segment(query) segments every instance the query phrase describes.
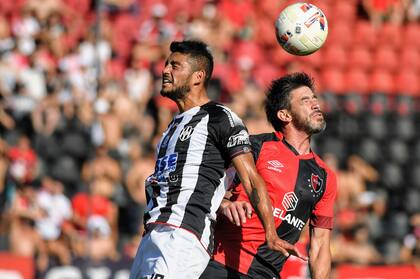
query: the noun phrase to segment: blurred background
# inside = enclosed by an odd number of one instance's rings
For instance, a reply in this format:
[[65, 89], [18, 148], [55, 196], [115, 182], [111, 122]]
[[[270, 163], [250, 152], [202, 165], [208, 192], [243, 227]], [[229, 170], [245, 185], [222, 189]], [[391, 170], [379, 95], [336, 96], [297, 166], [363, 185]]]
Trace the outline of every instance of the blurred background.
[[[266, 0], [0, 0], [0, 278], [128, 278], [129, 268], [142, 236], [142, 212], [145, 205], [144, 180], [154, 170], [154, 150], [157, 142], [177, 109], [175, 103], [159, 96], [161, 72], [170, 41], [191, 38], [203, 40], [211, 46], [215, 59], [215, 71], [209, 89], [210, 98], [227, 105], [243, 118], [252, 134], [271, 131], [263, 110], [264, 91], [272, 79], [296, 71], [305, 71], [313, 76], [328, 119], [327, 131], [313, 139], [313, 147], [338, 174], [339, 185], [332, 245], [334, 277], [420, 278], [420, 0], [321, 0], [309, 1], [324, 10], [329, 23], [329, 37], [321, 50], [307, 57], [295, 57], [288, 54], [276, 43], [274, 22], [281, 9], [294, 1]], [[292, 260], [283, 278], [308, 278], [306, 265]]]

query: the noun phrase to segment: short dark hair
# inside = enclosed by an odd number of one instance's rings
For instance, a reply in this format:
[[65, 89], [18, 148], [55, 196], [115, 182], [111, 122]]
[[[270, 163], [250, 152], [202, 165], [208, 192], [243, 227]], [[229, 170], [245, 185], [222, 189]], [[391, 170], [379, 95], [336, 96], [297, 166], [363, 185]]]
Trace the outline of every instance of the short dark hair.
[[281, 131], [285, 123], [278, 119], [277, 112], [283, 109], [290, 109], [290, 95], [291, 91], [301, 87], [305, 86], [309, 87], [314, 92], [314, 82], [312, 78], [307, 74], [303, 72], [299, 72], [295, 73], [292, 73], [275, 80], [273, 80], [271, 84], [266, 93], [265, 108], [267, 119], [271, 124], [276, 131]]
[[205, 81], [204, 82], [205, 86], [207, 86], [210, 80], [212, 75], [214, 62], [213, 57], [208, 46], [204, 42], [192, 40], [187, 40], [183, 41], [175, 41], [171, 43], [170, 48], [170, 52], [177, 52], [189, 55], [192, 61], [193, 71], [200, 70], [204, 70], [206, 73]]

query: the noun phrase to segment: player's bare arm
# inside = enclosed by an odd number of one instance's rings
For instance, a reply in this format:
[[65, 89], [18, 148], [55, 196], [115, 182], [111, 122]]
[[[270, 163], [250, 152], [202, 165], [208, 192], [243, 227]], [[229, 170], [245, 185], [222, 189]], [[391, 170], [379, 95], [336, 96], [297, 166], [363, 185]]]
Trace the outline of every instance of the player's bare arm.
[[309, 264], [311, 274], [311, 278], [316, 279], [323, 279], [330, 278], [331, 264], [330, 240], [331, 236], [331, 230], [322, 228], [312, 227], [310, 229], [310, 237]]
[[246, 153], [237, 156], [231, 161], [236, 169], [239, 176], [241, 178], [242, 184], [250, 200], [253, 207], [264, 227], [266, 234], [266, 240], [269, 248], [280, 252], [286, 256], [292, 254], [306, 261], [307, 257], [303, 256], [294, 245], [280, 239], [277, 234], [274, 221], [272, 214], [272, 207], [266, 188], [264, 181], [257, 172], [251, 153]]

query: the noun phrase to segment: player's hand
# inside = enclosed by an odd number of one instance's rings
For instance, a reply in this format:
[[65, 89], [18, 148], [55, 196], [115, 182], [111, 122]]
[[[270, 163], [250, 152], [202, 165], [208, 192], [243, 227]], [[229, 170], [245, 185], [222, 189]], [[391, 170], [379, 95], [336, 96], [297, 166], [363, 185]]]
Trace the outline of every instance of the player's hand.
[[279, 238], [276, 233], [276, 235], [272, 237], [267, 236], [267, 244], [269, 249], [277, 251], [281, 253], [285, 256], [293, 255], [307, 262], [308, 258], [308, 257], [299, 252], [299, 251], [296, 246], [291, 244], [286, 241]]
[[245, 223], [246, 223], [247, 218], [251, 218], [252, 216], [252, 208], [251, 204], [245, 201], [231, 201], [224, 199], [221, 204], [219, 208], [219, 213], [220, 213], [227, 217], [230, 221], [238, 226], [240, 226]]

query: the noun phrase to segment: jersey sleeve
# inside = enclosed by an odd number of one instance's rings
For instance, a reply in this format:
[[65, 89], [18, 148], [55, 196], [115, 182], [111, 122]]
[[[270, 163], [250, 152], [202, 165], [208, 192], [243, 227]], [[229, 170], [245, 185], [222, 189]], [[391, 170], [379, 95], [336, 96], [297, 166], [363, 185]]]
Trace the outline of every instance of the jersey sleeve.
[[336, 175], [331, 171], [327, 171], [327, 180], [326, 189], [320, 201], [316, 204], [314, 209], [311, 215], [310, 221], [310, 225], [314, 227], [324, 228], [328, 229], [332, 229], [333, 225], [334, 203], [336, 198], [337, 190], [337, 180]]
[[246, 127], [243, 123], [241, 119], [233, 112], [227, 109], [228, 108], [223, 108], [223, 113], [221, 115], [220, 121], [218, 127], [221, 146], [224, 152], [232, 159], [236, 156], [241, 154], [250, 152], [251, 151], [249, 135]]

